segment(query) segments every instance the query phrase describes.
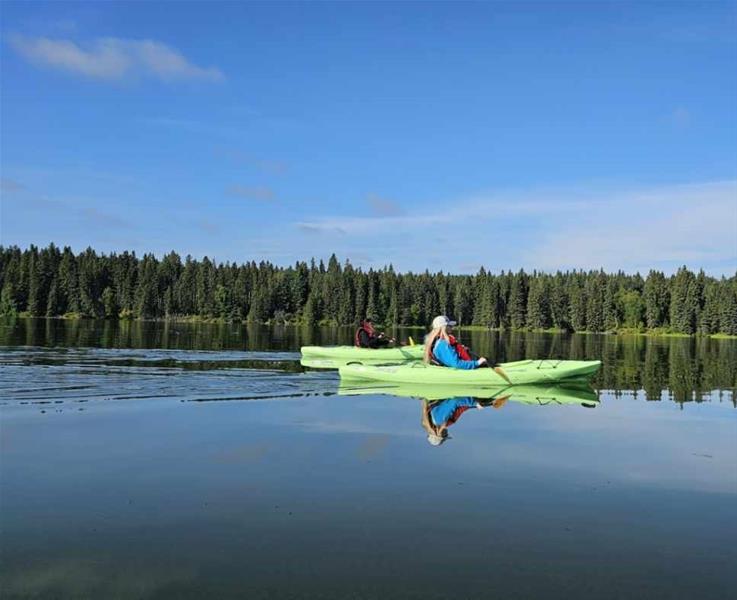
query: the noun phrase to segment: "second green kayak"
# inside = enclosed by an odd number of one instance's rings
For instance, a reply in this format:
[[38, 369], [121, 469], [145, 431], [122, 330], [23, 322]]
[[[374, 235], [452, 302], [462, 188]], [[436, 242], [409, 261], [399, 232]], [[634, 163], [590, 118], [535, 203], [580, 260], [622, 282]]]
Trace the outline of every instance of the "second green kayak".
[[429, 365], [420, 361], [397, 365], [381, 365], [347, 364], [339, 368], [341, 378], [396, 383], [416, 383], [446, 385], [502, 385], [509, 384], [516, 385], [552, 383], [586, 379], [594, 375], [600, 368], [602, 361], [534, 360], [523, 360], [514, 362], [500, 364], [494, 368], [480, 368], [472, 370], [463, 370]]
[[420, 345], [374, 349], [362, 348], [352, 346], [304, 346], [300, 349], [303, 359], [327, 359], [344, 363], [349, 361], [390, 362], [401, 362], [422, 359], [424, 346]]

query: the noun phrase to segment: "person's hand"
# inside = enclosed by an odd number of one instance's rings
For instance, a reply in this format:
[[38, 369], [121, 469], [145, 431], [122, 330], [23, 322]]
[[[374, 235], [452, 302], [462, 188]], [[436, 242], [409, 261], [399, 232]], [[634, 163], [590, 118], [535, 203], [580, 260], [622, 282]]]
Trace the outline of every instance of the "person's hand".
[[484, 357], [480, 357], [476, 362], [476, 363], [479, 367], [482, 366], [487, 365], [487, 359]]

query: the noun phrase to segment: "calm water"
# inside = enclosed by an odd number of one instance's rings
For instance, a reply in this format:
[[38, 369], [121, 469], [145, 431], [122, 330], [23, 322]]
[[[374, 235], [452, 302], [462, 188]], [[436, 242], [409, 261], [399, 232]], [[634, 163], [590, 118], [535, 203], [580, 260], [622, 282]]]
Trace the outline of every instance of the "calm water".
[[601, 358], [605, 364], [585, 402], [548, 390], [509, 399], [500, 409], [467, 410], [451, 428], [451, 439], [439, 447], [430, 447], [420, 424], [421, 399], [372, 394], [344, 395], [334, 371], [310, 371], [299, 366], [299, 345], [350, 343], [351, 330], [142, 323], [19, 321], [0, 323], [0, 468], [1, 580], [3, 598], [585, 598], [725, 598], [737, 588], [737, 407], [737, 345], [736, 341], [473, 333], [464, 340], [496, 362], [526, 357]]

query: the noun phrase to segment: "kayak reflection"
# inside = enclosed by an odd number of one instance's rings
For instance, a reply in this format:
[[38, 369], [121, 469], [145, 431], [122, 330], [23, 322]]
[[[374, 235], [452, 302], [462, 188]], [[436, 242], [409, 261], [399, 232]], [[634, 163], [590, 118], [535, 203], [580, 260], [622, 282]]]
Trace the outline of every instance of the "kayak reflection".
[[348, 383], [341, 382], [338, 395], [388, 395], [417, 398], [421, 400], [421, 424], [427, 435], [428, 442], [435, 447], [441, 445], [450, 437], [447, 430], [471, 409], [482, 410], [487, 408], [500, 409], [508, 402], [542, 406], [554, 404], [561, 405], [575, 405], [591, 408], [596, 407], [599, 402], [597, 394], [588, 384], [539, 386], [472, 387], [416, 385], [361, 385], [354, 382]]

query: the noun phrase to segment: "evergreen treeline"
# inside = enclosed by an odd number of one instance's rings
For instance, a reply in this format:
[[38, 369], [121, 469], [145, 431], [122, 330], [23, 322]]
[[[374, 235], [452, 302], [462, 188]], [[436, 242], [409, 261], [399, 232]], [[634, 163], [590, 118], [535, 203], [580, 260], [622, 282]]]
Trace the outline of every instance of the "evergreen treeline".
[[475, 275], [396, 273], [392, 267], [364, 272], [347, 262], [342, 266], [333, 254], [327, 264], [300, 262], [284, 269], [267, 262], [217, 263], [205, 257], [200, 261], [171, 252], [160, 260], [150, 253], [139, 258], [133, 253], [101, 255], [90, 248], [79, 254], [51, 245], [43, 249], [0, 246], [0, 315], [25, 314], [32, 316], [74, 316], [114, 318], [168, 318], [191, 316], [237, 321], [353, 324], [369, 313], [386, 325], [427, 325], [436, 314], [451, 314], [460, 324], [509, 329], [558, 329], [572, 331], [613, 331], [623, 329], [660, 329], [681, 333], [723, 333], [737, 336], [737, 276], [717, 279], [682, 268], [672, 277], [653, 270], [647, 275], [606, 274], [602, 271], [542, 273], [504, 272], [495, 275], [482, 269]]

